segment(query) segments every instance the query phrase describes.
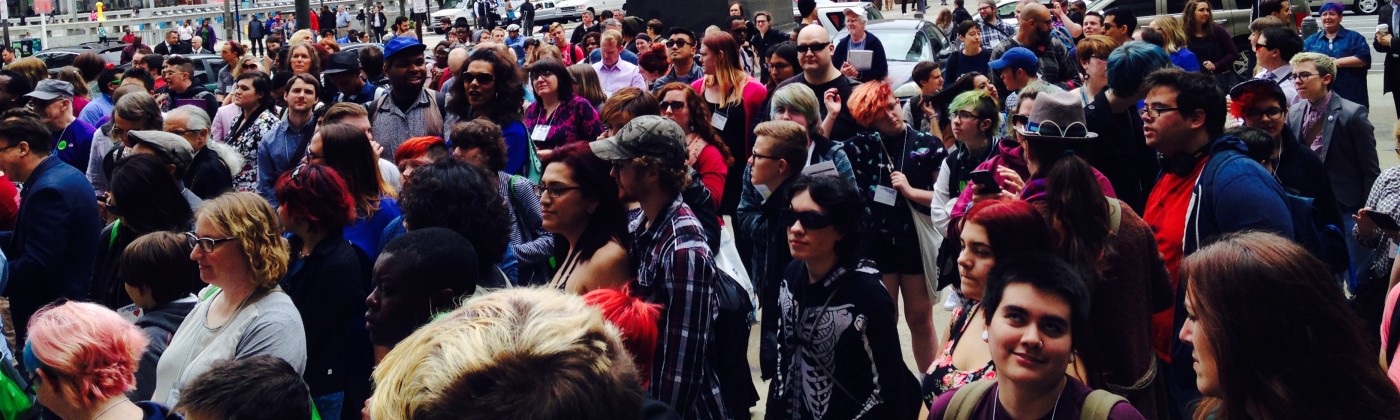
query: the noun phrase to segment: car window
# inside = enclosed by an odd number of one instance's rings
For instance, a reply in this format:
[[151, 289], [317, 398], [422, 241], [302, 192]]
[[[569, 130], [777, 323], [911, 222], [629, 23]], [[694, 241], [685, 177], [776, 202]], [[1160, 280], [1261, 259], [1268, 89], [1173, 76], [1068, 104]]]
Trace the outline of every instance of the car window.
[[1167, 6], [1166, 12], [1169, 14], [1175, 14], [1179, 18], [1181, 13], [1183, 12], [1185, 8], [1186, 0], [1167, 0]]
[[[1133, 11], [1136, 16], [1141, 17], [1158, 15], [1155, 0], [1106, 0], [1101, 10], [1105, 10], [1115, 7], [1125, 7]], [[1166, 14], [1171, 14], [1178, 15], [1184, 7], [1184, 0], [1182, 0], [1182, 5], [1173, 10], [1169, 9]]]
[[1015, 6], [1020, 2], [1010, 2], [999, 7], [996, 12], [998, 17], [1001, 19], [1010, 19], [1015, 18]]
[[64, 52], [58, 52], [53, 54], [41, 55], [40, 57], [45, 63], [47, 68], [54, 69], [70, 65], [76, 59], [76, 54]]
[[869, 6], [869, 3], [865, 3], [867, 4], [866, 11], [867, 17], [867, 21], [881, 20], [885, 19], [879, 10]]
[[828, 21], [832, 23], [833, 27], [838, 31], [844, 30], [845, 22], [844, 12], [840, 10], [837, 10], [826, 13], [826, 17]]

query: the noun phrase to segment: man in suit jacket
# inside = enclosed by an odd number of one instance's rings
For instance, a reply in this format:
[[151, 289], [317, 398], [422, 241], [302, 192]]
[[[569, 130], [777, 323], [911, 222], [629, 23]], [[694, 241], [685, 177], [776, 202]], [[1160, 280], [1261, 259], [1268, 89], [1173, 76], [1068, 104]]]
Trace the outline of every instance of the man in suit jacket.
[[[1345, 232], [1351, 232], [1355, 223], [1351, 218], [1363, 206], [1374, 182], [1380, 173], [1373, 126], [1368, 119], [1368, 108], [1342, 98], [1329, 88], [1336, 75], [1336, 66], [1332, 58], [1318, 53], [1298, 53], [1291, 61], [1300, 99], [1288, 112], [1288, 128], [1298, 140], [1317, 154], [1322, 160], [1346, 226]], [[1349, 255], [1353, 267], [1360, 267], [1370, 252], [1357, 242], [1354, 235], [1347, 234]]]
[[152, 52], [164, 56], [168, 56], [174, 54], [190, 54], [190, 49], [189, 45], [179, 40], [179, 36], [176, 31], [172, 30], [166, 33], [165, 41], [155, 46]]
[[59, 160], [53, 153], [54, 145], [46, 128], [36, 114], [28, 111], [10, 111], [0, 119], [0, 168], [14, 180], [25, 184], [15, 231], [0, 232], [0, 244], [10, 261], [10, 276], [3, 294], [10, 299], [16, 337], [22, 342], [30, 316], [44, 305], [58, 298], [85, 299], [86, 286], [92, 275], [101, 225], [92, 186], [81, 172]]

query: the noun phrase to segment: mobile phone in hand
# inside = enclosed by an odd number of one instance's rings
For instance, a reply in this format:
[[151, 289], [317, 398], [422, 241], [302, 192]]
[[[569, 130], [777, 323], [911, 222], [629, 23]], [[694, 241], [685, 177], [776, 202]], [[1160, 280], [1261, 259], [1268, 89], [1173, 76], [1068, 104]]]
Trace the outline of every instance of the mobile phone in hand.
[[1002, 190], [994, 178], [990, 170], [978, 170], [970, 173], [970, 179], [977, 187], [976, 193], [981, 195], [996, 194], [1000, 194]]
[[1400, 225], [1393, 216], [1383, 213], [1372, 211], [1365, 213], [1380, 229], [1391, 231], [1400, 231]]

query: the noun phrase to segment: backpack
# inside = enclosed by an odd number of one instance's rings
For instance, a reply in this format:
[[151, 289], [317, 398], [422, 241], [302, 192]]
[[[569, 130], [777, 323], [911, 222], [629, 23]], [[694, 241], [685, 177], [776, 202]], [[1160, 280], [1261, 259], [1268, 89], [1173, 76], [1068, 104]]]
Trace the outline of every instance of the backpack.
[[[996, 382], [995, 380], [978, 380], [954, 390], [954, 395], [943, 416], [943, 420], [961, 420], [970, 419], [980, 400]], [[1080, 420], [1093, 420], [1108, 419], [1113, 407], [1120, 402], [1126, 403], [1126, 398], [1104, 390], [1094, 390], [1086, 398], [1081, 407]]]
[[[1338, 266], [1331, 265], [1338, 258], [1346, 258], [1345, 240], [1339, 227], [1322, 217], [1322, 213], [1316, 209], [1315, 199], [1290, 194], [1285, 191], [1283, 197], [1294, 232], [1292, 240], [1332, 267], [1350, 266], [1345, 262]], [[1198, 198], [1191, 219], [1197, 248], [1203, 246], [1199, 237], [1200, 209], [1205, 193], [1212, 190], [1213, 183], [1220, 170], [1228, 164], [1239, 159], [1250, 160], [1241, 151], [1231, 148], [1216, 153], [1207, 164], [1197, 184], [1202, 198]], [[1356, 277], [1353, 269], [1349, 274], [1348, 280], [1353, 290], [1356, 286]]]

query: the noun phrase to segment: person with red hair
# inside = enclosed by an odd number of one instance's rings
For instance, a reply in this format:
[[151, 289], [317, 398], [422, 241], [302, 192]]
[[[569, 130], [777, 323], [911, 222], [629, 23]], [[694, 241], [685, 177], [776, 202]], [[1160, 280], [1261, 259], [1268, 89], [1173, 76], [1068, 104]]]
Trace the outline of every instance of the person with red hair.
[[855, 136], [846, 141], [845, 151], [851, 162], [857, 183], [866, 198], [867, 214], [871, 215], [871, 233], [865, 255], [875, 260], [885, 287], [893, 301], [903, 294], [905, 317], [911, 331], [913, 355], [919, 370], [933, 361], [936, 331], [932, 323], [932, 289], [926, 280], [936, 273], [925, 273], [920, 246], [932, 246], [919, 240], [914, 217], [916, 211], [923, 215], [929, 214], [933, 196], [935, 171], [942, 162], [945, 153], [938, 139], [905, 123], [900, 105], [889, 86], [882, 82], [867, 82], [854, 88], [848, 103], [850, 113], [861, 127]]
[[27, 343], [23, 351], [24, 366], [31, 379], [40, 404], [61, 418], [72, 419], [82, 418], [89, 419], [109, 414], [114, 418], [164, 418], [172, 415], [170, 409], [156, 402], [133, 402], [124, 394], [136, 388], [135, 373], [148, 341], [147, 336], [137, 327], [106, 307], [87, 302], [68, 302], [39, 309], [29, 321]]
[[393, 160], [401, 175], [401, 185], [406, 183], [412, 173], [416, 168], [450, 156], [450, 152], [447, 148], [446, 142], [439, 136], [412, 137], [400, 145], [393, 155]]
[[620, 330], [624, 346], [630, 355], [637, 369], [643, 390], [650, 387], [650, 375], [658, 334], [658, 322], [661, 305], [649, 303], [631, 295], [629, 286], [623, 285], [620, 290], [607, 288], [597, 289], [582, 296], [586, 303], [599, 309], [602, 313], [604, 318]]
[[709, 122], [734, 156], [726, 177], [724, 191], [720, 200], [721, 214], [735, 215], [743, 182], [744, 167], [756, 136], [751, 129], [755, 125], [768, 92], [761, 82], [744, 71], [741, 61], [740, 43], [728, 32], [719, 32], [704, 37], [701, 42], [700, 54], [704, 77], [691, 83], [691, 87], [700, 94], [704, 105], [713, 116]]
[[292, 252], [288, 273], [280, 282], [300, 313], [307, 338], [307, 366], [304, 377], [319, 411], [340, 413], [350, 384], [362, 382], [352, 380], [348, 373], [352, 361], [370, 365], [369, 344], [365, 335], [351, 334], [351, 326], [363, 326], [369, 267], [363, 267], [354, 247], [344, 236], [344, 227], [355, 220], [354, 202], [344, 180], [334, 169], [326, 166], [302, 164], [279, 178], [275, 188], [279, 218], [290, 236], [289, 241]]
[[[978, 380], [995, 380], [996, 372], [989, 346], [978, 344], [960, 346], [964, 337], [986, 337], [986, 323], [980, 322], [985, 315], [981, 303], [989, 275], [998, 263], [1032, 251], [1043, 252], [1051, 249], [1051, 235], [1041, 214], [1034, 206], [1024, 201], [1005, 199], [988, 199], [976, 203], [962, 220], [961, 239], [964, 245], [957, 259], [962, 294], [969, 304], [957, 308], [952, 314], [948, 337], [939, 356], [929, 367], [922, 385], [925, 402], [930, 405], [942, 393]], [[956, 359], [962, 366], [955, 364]]]

